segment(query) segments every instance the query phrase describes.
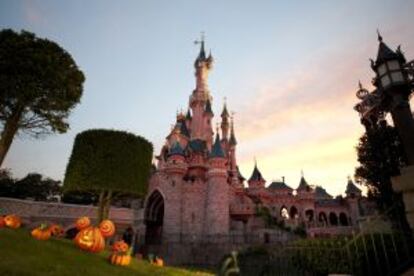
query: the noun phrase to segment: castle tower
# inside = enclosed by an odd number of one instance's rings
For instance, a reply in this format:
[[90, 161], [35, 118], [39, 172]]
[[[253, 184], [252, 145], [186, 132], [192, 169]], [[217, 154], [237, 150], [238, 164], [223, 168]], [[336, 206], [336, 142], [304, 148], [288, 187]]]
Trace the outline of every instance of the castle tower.
[[164, 172], [169, 176], [166, 184], [163, 188], [163, 192], [168, 195], [165, 199], [164, 222], [164, 235], [176, 234], [182, 232], [183, 216], [182, 212], [183, 206], [183, 202], [182, 198], [183, 190], [183, 177], [187, 170], [187, 164], [185, 160], [184, 151], [178, 140], [171, 147], [167, 158], [167, 162], [164, 168]]
[[206, 208], [205, 233], [209, 235], [228, 234], [229, 230], [229, 186], [227, 182], [226, 156], [221, 146], [219, 134], [217, 130], [215, 141], [210, 154], [209, 163], [209, 169], [207, 173], [207, 201]]
[[348, 203], [350, 210], [350, 216], [349, 221], [350, 219], [350, 224], [356, 224], [357, 221], [360, 215], [359, 208], [359, 202], [361, 195], [361, 190], [355, 185], [350, 177], [348, 177], [348, 181], [345, 193], [346, 193], [346, 199]]
[[207, 131], [209, 126], [211, 126], [212, 111], [210, 114], [211, 108], [211, 101], [212, 99], [209, 92], [207, 81], [209, 73], [212, 67], [213, 60], [211, 53], [207, 58], [204, 47], [204, 37], [199, 42], [201, 45], [199, 54], [194, 63], [196, 80], [196, 87], [191, 96], [190, 95], [189, 105], [192, 110], [191, 131], [191, 139], [199, 139], [206, 140], [208, 145], [209, 140], [211, 146], [212, 135], [212, 131]]

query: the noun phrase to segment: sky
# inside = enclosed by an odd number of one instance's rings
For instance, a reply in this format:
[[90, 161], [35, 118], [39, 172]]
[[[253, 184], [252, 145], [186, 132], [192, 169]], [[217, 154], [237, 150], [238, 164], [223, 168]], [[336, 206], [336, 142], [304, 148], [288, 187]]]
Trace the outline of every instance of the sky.
[[287, 184], [296, 189], [303, 170], [308, 183], [322, 186], [333, 195], [344, 193], [348, 176], [352, 176], [358, 164], [355, 147], [364, 130], [353, 107], [357, 101], [355, 94], [359, 79], [368, 89], [374, 75], [369, 65], [369, 58], [375, 59], [378, 45], [376, 30], [380, 30], [385, 42], [394, 50], [400, 43], [408, 60], [414, 57], [413, 1], [406, 0], [386, 1], [379, 0], [361, 1], [212, 1], [191, 0], [187, 1], [126, 1], [0, 0], [0, 28], [24, 29], [33, 32], [38, 36], [55, 41], [70, 53], [86, 76], [81, 102], [70, 115], [70, 130], [64, 134], [47, 136], [41, 140], [19, 135], [14, 141], [3, 166], [11, 169], [15, 177], [21, 177], [30, 172], [38, 172], [52, 178], [62, 180], [76, 134], [89, 128], [104, 128], [126, 130], [145, 137], [153, 143], [157, 155], [178, 110], [187, 108], [189, 96], [195, 85], [193, 63], [199, 49], [193, 42], [200, 37], [200, 31], [205, 32], [207, 49], [211, 49], [215, 62], [209, 80], [215, 114], [220, 114], [225, 96], [229, 110], [235, 111], [235, 129], [238, 142], [237, 155], [242, 174], [246, 177], [250, 176], [256, 159], [260, 170], [268, 183], [285, 177]]

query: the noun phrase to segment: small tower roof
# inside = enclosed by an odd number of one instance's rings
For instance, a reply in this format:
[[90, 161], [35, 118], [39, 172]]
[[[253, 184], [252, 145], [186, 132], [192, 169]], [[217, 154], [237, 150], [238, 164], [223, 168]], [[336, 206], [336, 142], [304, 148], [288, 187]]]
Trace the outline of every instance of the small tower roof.
[[302, 170], [302, 174], [299, 185], [297, 189], [298, 190], [303, 190], [308, 188], [309, 186], [309, 185], [304, 177], [303, 171]]
[[192, 118], [190, 111], [190, 109], [188, 109], [186, 114], [186, 118], [187, 120], [191, 120]]
[[210, 99], [207, 99], [207, 101], [205, 107], [205, 113], [207, 113], [213, 115], [214, 115], [213, 111], [212, 110]]
[[175, 155], [179, 155], [184, 156], [184, 151], [179, 142], [177, 141], [176, 141], [171, 148], [169, 154], [169, 156]]
[[222, 119], [224, 117], [229, 117], [229, 115], [226, 104], [225, 102], [223, 108], [221, 115]]
[[319, 199], [331, 199], [333, 198], [324, 188], [320, 186], [316, 186], [315, 189], [316, 197]]
[[353, 182], [351, 178], [349, 178], [348, 181], [346, 191], [345, 193], [348, 195], [353, 194], [360, 194], [361, 192], [361, 191]]
[[225, 156], [224, 152], [221, 145], [220, 138], [218, 133], [217, 131], [215, 141], [212, 148], [210, 155], [210, 157], [214, 158], [219, 157], [224, 158]]
[[188, 137], [190, 137], [190, 133], [184, 121], [181, 121], [180, 124], [180, 133], [185, 136]]
[[379, 66], [378, 65], [390, 60], [402, 60], [402, 62], [405, 62], [405, 59], [398, 47], [397, 53], [389, 48], [383, 41], [383, 39], [379, 32], [378, 33], [378, 38], [379, 44], [377, 56], [374, 67], [375, 66]]
[[255, 161], [255, 166], [251, 176], [249, 180], [250, 181], [265, 181], [265, 180], [262, 176], [262, 175], [257, 166], [257, 164]]
[[240, 166], [236, 166], [238, 177], [240, 180], [244, 181], [245, 179], [241, 173], [239, 167]]
[[232, 117], [231, 124], [231, 130], [229, 142], [231, 146], [232, 144], [233, 146], [237, 145], [237, 141], [235, 137], [234, 128], [234, 122]]

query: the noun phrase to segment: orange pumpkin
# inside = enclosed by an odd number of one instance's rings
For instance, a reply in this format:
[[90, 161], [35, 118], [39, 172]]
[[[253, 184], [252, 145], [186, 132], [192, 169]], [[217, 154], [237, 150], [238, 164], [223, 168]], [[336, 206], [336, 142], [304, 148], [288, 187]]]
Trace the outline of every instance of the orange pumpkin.
[[49, 232], [50, 232], [52, 236], [58, 237], [62, 237], [64, 234], [64, 230], [62, 226], [57, 224], [52, 224], [49, 228]]
[[79, 231], [80, 230], [84, 229], [90, 226], [90, 219], [88, 217], [84, 216], [85, 217], [81, 217], [77, 219], [76, 223], [76, 227]]
[[130, 264], [131, 258], [132, 257], [128, 254], [123, 254], [121, 255], [113, 253], [113, 254], [110, 255], [109, 259], [111, 264], [122, 266], [126, 266]]
[[16, 229], [20, 227], [21, 225], [21, 219], [17, 215], [11, 214], [13, 215], [8, 215], [4, 217], [4, 221], [6, 226], [10, 228]]
[[99, 224], [99, 228], [101, 232], [104, 237], [110, 237], [115, 234], [115, 227], [114, 223], [110, 220], [104, 220]]
[[127, 243], [126, 243], [122, 240], [118, 241], [116, 241], [112, 246], [112, 251], [115, 253], [126, 253], [128, 251], [129, 247]]
[[81, 230], [76, 236], [74, 240], [75, 244], [80, 248], [83, 250], [95, 253], [103, 250], [105, 246], [105, 241], [100, 231], [97, 227], [90, 226], [86, 228]]
[[40, 226], [32, 230], [31, 233], [32, 237], [39, 240], [47, 240], [50, 238], [51, 234], [50, 230], [49, 229], [46, 224], [41, 224]]
[[4, 217], [2, 216], [0, 216], [0, 228], [3, 228], [5, 225]]
[[158, 257], [156, 257], [154, 263], [154, 265], [158, 266], [162, 266], [160, 267], [164, 266], [164, 263], [162, 259]]

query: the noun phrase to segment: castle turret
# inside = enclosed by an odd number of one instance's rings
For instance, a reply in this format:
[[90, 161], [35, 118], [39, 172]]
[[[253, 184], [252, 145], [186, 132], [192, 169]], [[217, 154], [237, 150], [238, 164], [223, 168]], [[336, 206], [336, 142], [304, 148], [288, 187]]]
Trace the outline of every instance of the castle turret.
[[205, 228], [206, 234], [210, 235], [227, 234], [229, 230], [229, 187], [227, 180], [226, 157], [221, 145], [218, 131], [209, 157], [209, 169], [207, 173], [207, 185], [208, 183], [207, 194], [206, 215]]
[[361, 196], [361, 190], [355, 185], [350, 177], [348, 177], [348, 181], [346, 191], [345, 190], [346, 196], [346, 200], [348, 203], [350, 210], [350, 220], [351, 224], [356, 224], [360, 215], [359, 208], [359, 203]]
[[255, 162], [255, 166], [251, 176], [249, 180], [248, 181], [249, 188], [264, 188], [265, 186], [265, 180], [262, 176], [262, 175], [257, 166], [257, 162]]
[[224, 103], [223, 110], [221, 114], [222, 121], [221, 121], [222, 139], [224, 140], [228, 140], [229, 124], [229, 112], [228, 114], [226, 103]]
[[196, 87], [191, 96], [189, 104], [192, 110], [191, 130], [192, 134], [192, 139], [206, 139], [212, 133], [206, 133], [207, 128], [206, 124], [211, 124], [211, 120], [206, 120], [206, 117], [204, 115], [209, 101], [210, 109], [211, 111], [211, 97], [208, 88], [207, 82], [208, 74], [212, 67], [213, 59], [211, 53], [207, 58], [206, 56], [204, 46], [204, 38], [199, 42], [201, 45], [199, 54], [194, 63], [196, 80]]

